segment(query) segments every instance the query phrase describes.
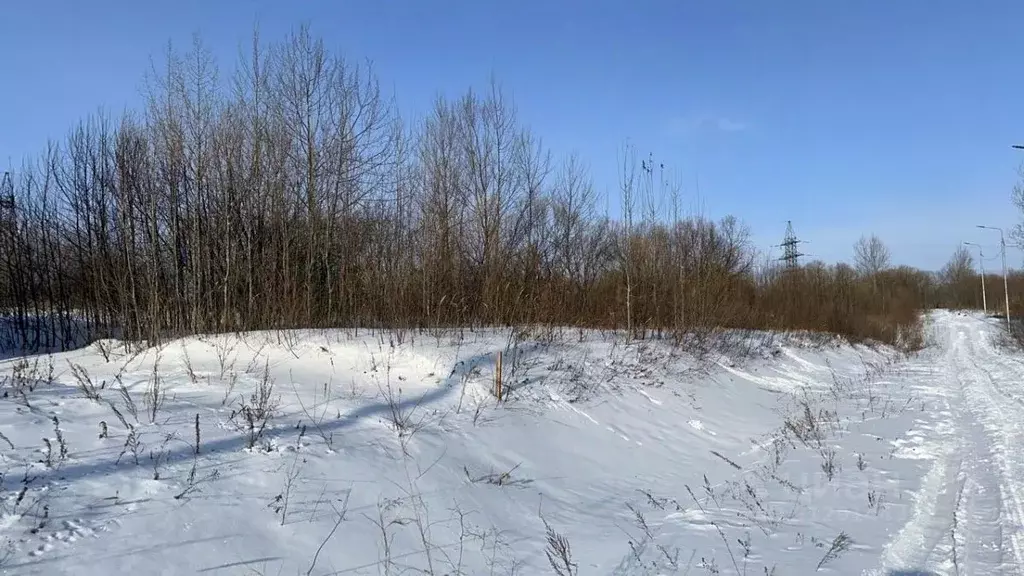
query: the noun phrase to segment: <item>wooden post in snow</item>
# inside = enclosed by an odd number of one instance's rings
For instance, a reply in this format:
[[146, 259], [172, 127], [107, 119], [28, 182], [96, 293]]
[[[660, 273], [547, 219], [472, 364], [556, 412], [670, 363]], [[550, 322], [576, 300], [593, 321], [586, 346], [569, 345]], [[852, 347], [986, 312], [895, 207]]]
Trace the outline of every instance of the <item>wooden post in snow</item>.
[[502, 358], [502, 353], [500, 350], [497, 354], [495, 377], [495, 394], [499, 402], [501, 401], [502, 397]]

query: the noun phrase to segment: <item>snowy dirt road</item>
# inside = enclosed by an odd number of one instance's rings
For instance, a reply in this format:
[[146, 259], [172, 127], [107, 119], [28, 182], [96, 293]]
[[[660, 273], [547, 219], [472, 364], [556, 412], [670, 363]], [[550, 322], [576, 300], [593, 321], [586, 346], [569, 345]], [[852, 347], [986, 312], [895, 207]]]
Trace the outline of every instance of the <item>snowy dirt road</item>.
[[932, 316], [929, 328], [932, 348], [913, 361], [909, 372], [922, 396], [936, 399], [923, 444], [932, 450], [932, 465], [915, 496], [911, 519], [885, 548], [880, 574], [952, 574], [1005, 575], [1024, 573], [1024, 359], [1019, 353], [999, 347], [1001, 324], [972, 315], [936, 311]]

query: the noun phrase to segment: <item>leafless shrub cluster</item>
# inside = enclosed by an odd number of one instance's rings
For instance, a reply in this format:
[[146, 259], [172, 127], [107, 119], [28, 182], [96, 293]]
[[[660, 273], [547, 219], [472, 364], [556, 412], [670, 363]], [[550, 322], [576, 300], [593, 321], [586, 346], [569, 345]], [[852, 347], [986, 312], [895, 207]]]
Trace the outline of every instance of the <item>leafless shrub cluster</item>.
[[1016, 316], [1024, 307], [1024, 270], [1008, 270], [1005, 292], [1003, 275], [998, 270], [998, 246], [984, 247], [985, 260], [984, 295], [982, 289], [982, 278], [975, 270], [978, 261], [964, 248], [958, 249], [937, 276], [936, 280], [939, 285], [928, 305], [932, 307], [966, 310], [981, 310], [986, 303], [990, 315], [1005, 319], [1005, 308], [1006, 296], [1008, 292], [1011, 315]]
[[274, 383], [271, 377], [268, 363], [264, 369], [263, 375], [255, 389], [248, 398], [239, 398], [239, 407], [232, 411], [230, 418], [237, 428], [245, 434], [248, 449], [255, 448], [263, 437], [269, 425], [275, 416], [278, 406], [278, 399], [274, 394]]
[[70, 368], [79, 388], [88, 399], [95, 401], [101, 401], [100, 390], [104, 387], [105, 382], [98, 386], [93, 381], [87, 371], [83, 366], [76, 364], [69, 363]]
[[[437, 516], [427, 506], [416, 485], [416, 479], [425, 472], [419, 469], [416, 475], [410, 473], [407, 486], [399, 486], [403, 494], [396, 498], [379, 497], [375, 513], [362, 513], [363, 518], [371, 524], [377, 535], [379, 558], [377, 564], [379, 573], [387, 575], [409, 573], [458, 575], [476, 573], [500, 574], [514, 576], [521, 573], [522, 563], [515, 556], [516, 549], [507, 541], [504, 533], [496, 528], [481, 528], [471, 521], [472, 512], [465, 511], [456, 503], [448, 511], [447, 517]], [[417, 549], [413, 552], [395, 550], [395, 540], [399, 535], [411, 537]], [[442, 537], [435, 532], [446, 528], [450, 536], [445, 544], [438, 544]], [[469, 566], [481, 562], [486, 570], [472, 572]], [[338, 522], [343, 521], [339, 514]]]
[[834, 415], [830, 410], [819, 405], [811, 398], [806, 396], [798, 401], [799, 410], [784, 420], [785, 431], [808, 447], [819, 451], [826, 449], [826, 443], [833, 429]]
[[[27, 533], [34, 534], [38, 533], [45, 528], [49, 520], [49, 498], [53, 496], [48, 486], [37, 482], [38, 476], [30, 475], [31, 467], [27, 466], [20, 480], [11, 483], [9, 489], [7, 482], [10, 475], [9, 471], [0, 472], [0, 513], [10, 521], [14, 518], [31, 523]], [[6, 567], [7, 560], [11, 560], [17, 549], [13, 535], [4, 536], [0, 546], [0, 567]]]
[[[329, 451], [334, 449], [334, 432], [324, 425], [325, 420], [331, 407], [333, 386], [331, 382], [327, 382], [323, 384], [323, 395], [321, 399], [318, 392], [314, 390], [314, 395], [311, 406], [307, 408], [302, 399], [302, 396], [293, 381], [292, 386], [296, 399], [303, 413], [310, 421], [318, 434], [324, 442]], [[306, 427], [300, 422], [303, 429]]]
[[558, 576], [576, 576], [578, 573], [578, 565], [573, 560], [570, 543], [567, 537], [557, 531], [546, 521], [544, 521], [546, 533], [546, 543], [545, 554], [552, 569]]
[[143, 396], [144, 405], [148, 416], [151, 423], [155, 423], [166, 400], [166, 391], [159, 370], [159, 355], [154, 362], [152, 372]]
[[844, 532], [840, 532], [831, 542], [825, 554], [817, 565], [816, 569], [819, 570], [826, 564], [835, 560], [849, 549], [853, 544], [852, 538]]
[[[121, 383], [118, 389], [123, 404], [126, 410], [132, 417], [136, 423], [139, 423], [138, 408], [129, 390]], [[127, 429], [129, 426], [127, 422], [114, 403], [111, 403], [112, 409]]]
[[522, 463], [520, 463], [503, 472], [492, 472], [480, 475], [472, 475], [466, 466], [463, 467], [467, 480], [473, 483], [484, 483], [502, 487], [505, 486], [525, 486], [531, 484], [533, 481], [527, 478], [514, 477], [513, 475]]
[[174, 438], [174, 434], [166, 434], [163, 441], [156, 450], [150, 450], [149, 457], [153, 472], [153, 480], [160, 480], [162, 473], [162, 467], [168, 458], [169, 452], [167, 448], [168, 443]]
[[41, 364], [41, 358], [37, 356], [30, 361], [28, 358], [23, 358], [13, 363], [10, 375], [0, 376], [0, 389], [2, 398], [12, 398], [28, 407], [30, 403], [28, 396], [41, 383], [52, 383], [54, 379], [54, 366], [51, 358], [47, 358], [47, 362], [45, 372]]
[[[347, 325], [437, 330], [484, 324], [589, 326], [626, 329], [631, 336], [709, 334], [720, 328], [807, 329], [914, 346], [920, 308], [936, 299], [934, 278], [909, 268], [890, 269], [883, 244], [867, 241], [860, 268], [813, 263], [793, 271], [758, 265], [747, 228], [733, 216], [717, 221], [681, 213], [681, 190], [663, 164], [626, 147], [619, 166], [620, 219], [603, 217], [585, 162], [576, 156], [556, 160], [519, 118], [515, 106], [498, 85], [437, 101], [425, 119], [414, 126], [402, 121], [371, 69], [333, 54], [304, 27], [277, 45], [256, 38], [226, 78], [200, 39], [185, 54], [169, 51], [148, 77], [146, 108], [120, 118], [93, 117], [72, 128], [65, 139], [13, 174], [13, 202], [0, 212], [0, 309], [14, 311], [4, 323], [27, 343], [84, 332], [91, 339], [111, 335], [152, 344], [170, 336], [243, 330]], [[223, 378], [233, 358], [231, 349], [218, 350]]]
[[281, 491], [272, 500], [268, 507], [272, 509], [274, 513], [280, 515], [280, 525], [284, 526], [287, 520], [289, 505], [291, 503], [292, 491], [302, 472], [302, 467], [307, 461], [303, 458], [300, 463], [300, 455], [296, 452], [295, 456], [291, 464], [286, 471], [284, 483]]
[[[766, 437], [763, 445], [768, 457], [742, 466], [723, 454], [712, 453], [732, 468], [743, 471], [740, 478], [713, 485], [705, 473], [702, 486], [684, 486], [692, 504], [702, 512], [718, 533], [729, 567], [725, 569], [713, 555], [700, 555], [696, 550], [691, 558], [700, 557], [698, 567], [709, 573], [747, 573], [758, 562], [755, 547], [777, 535], [779, 528], [793, 518], [807, 488], [790, 479], [784, 469], [786, 462], [820, 461], [820, 476], [831, 483], [843, 473], [841, 456], [834, 446], [835, 438], [843, 434], [851, 420], [865, 409], [880, 418], [898, 415], [911, 406], [915, 398], [913, 391], [901, 390], [907, 399], [895, 399], [889, 376], [899, 370], [898, 353], [886, 359], [862, 362], [863, 370], [852, 376], [844, 376], [832, 370], [832, 386], [828, 389], [806, 390], [794, 396], [792, 405], [784, 412], [782, 425]], [[681, 506], [678, 502], [643, 491], [644, 501], [627, 504], [639, 533], [631, 532], [629, 563], [653, 573], [689, 573], [691, 565], [680, 566], [678, 549], [660, 547], [653, 525], [647, 522], [643, 507], [659, 511]], [[821, 569], [848, 551], [854, 543], [847, 533], [841, 532], [826, 539], [811, 535], [811, 542], [822, 551], [815, 569]], [[878, 516], [886, 506], [886, 492], [871, 486], [866, 495], [867, 510]], [[857, 454], [855, 465], [863, 473], [868, 467], [863, 454]], [[777, 497], [778, 488], [792, 494], [793, 500]], [[761, 566], [765, 574], [776, 574], [774, 566]], [[751, 533], [757, 528], [765, 539], [753, 539]], [[803, 450], [803, 455], [791, 455], [792, 450]]]
[[384, 419], [388, 426], [397, 434], [403, 453], [407, 453], [409, 443], [414, 436], [432, 422], [438, 416], [422, 409], [423, 396], [416, 398], [403, 400], [401, 386], [393, 386], [389, 376], [386, 382], [378, 385], [382, 397], [387, 406]]
[[56, 447], [50, 438], [44, 437], [43, 441], [45, 445], [45, 449], [43, 450], [44, 458], [42, 462], [47, 468], [60, 468], [65, 462], [69, 455], [68, 445], [66, 439], [60, 426], [60, 420], [55, 414], [52, 418]]
[[120, 463], [121, 459], [127, 454], [131, 454], [134, 463], [137, 467], [139, 464], [139, 456], [145, 451], [145, 445], [141, 440], [139, 430], [133, 426], [129, 426], [125, 441], [121, 451], [118, 457], [115, 461], [115, 465]]
[[175, 500], [187, 499], [190, 495], [201, 490], [201, 485], [219, 477], [219, 470], [214, 470], [208, 474], [202, 477], [198, 476], [199, 457], [201, 450], [201, 437], [202, 439], [200, 420], [200, 415], [196, 413], [194, 428], [194, 440], [191, 445], [192, 449], [192, 463], [186, 481], [184, 488], [179, 491], [174, 497]]

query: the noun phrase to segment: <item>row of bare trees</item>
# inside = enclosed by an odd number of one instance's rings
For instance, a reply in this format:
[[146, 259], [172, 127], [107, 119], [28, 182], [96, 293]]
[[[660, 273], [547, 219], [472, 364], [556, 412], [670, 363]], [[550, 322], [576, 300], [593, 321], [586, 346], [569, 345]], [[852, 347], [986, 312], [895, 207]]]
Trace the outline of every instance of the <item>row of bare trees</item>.
[[441, 328], [490, 324], [541, 323], [624, 328], [639, 336], [658, 330], [678, 335], [724, 327], [825, 330], [894, 342], [900, 332], [916, 325], [917, 312], [933, 297], [933, 280], [910, 269], [889, 270], [885, 245], [866, 240], [857, 267], [813, 265], [786, 272], [764, 263], [750, 244], [748, 230], [734, 217], [716, 221], [681, 214], [679, 188], [667, 180], [663, 167], [627, 148], [620, 159], [621, 217], [603, 215], [584, 160], [576, 156], [556, 159], [517, 117], [516, 108], [496, 85], [455, 98], [438, 98], [427, 118], [413, 125], [403, 122], [368, 67], [332, 54], [304, 28], [280, 44], [265, 45], [257, 38], [227, 78], [199, 40], [183, 55], [168, 49], [163, 65], [148, 75], [146, 110], [116, 120], [100, 115], [85, 121], [14, 177], [13, 204], [0, 212], [0, 303], [22, 341], [50, 347], [66, 344], [48, 339], [81, 331], [89, 338], [113, 334], [142, 341], [208, 331], [344, 326]]
[[[940, 288], [936, 291], [934, 300], [931, 304], [936, 307], [981, 310], [986, 304], [989, 311], [1002, 316], [1005, 312], [1006, 292], [1004, 292], [1004, 279], [1001, 272], [985, 274], [983, 288], [981, 276], [975, 270], [975, 259], [966, 247], [960, 247], [954, 253], [939, 274]], [[1024, 309], [1024, 271], [1010, 269], [1005, 283], [1008, 290], [1011, 315], [1019, 317]], [[998, 257], [991, 258], [985, 260], [993, 260], [998, 271]]]

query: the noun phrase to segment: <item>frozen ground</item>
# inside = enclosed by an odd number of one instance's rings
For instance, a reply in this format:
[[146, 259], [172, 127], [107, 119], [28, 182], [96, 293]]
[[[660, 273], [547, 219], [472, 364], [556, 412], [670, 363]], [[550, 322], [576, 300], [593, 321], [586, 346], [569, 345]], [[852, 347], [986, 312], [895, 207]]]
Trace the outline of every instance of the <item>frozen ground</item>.
[[[189, 338], [131, 356], [115, 342], [100, 342], [79, 351], [1, 361], [0, 433], [2, 573], [11, 574], [576, 574], [632, 575], [688, 574], [1016, 574], [1024, 556], [1024, 357], [996, 345], [1000, 327], [980, 317], [937, 312], [929, 317], [929, 348], [909, 359], [879, 348], [757, 338], [706, 365], [657, 342], [626, 343], [598, 332], [534, 335], [512, 348], [503, 332], [430, 335], [355, 334], [348, 331]], [[493, 397], [496, 352], [503, 353], [505, 402]]]

